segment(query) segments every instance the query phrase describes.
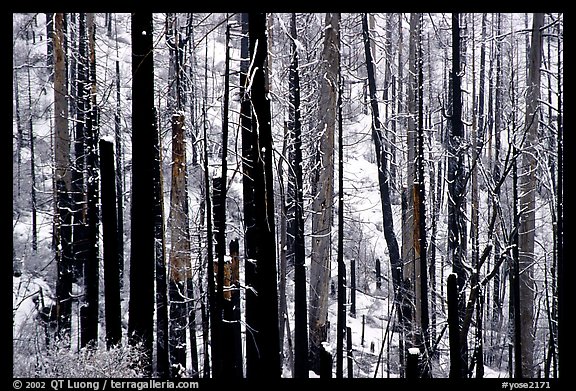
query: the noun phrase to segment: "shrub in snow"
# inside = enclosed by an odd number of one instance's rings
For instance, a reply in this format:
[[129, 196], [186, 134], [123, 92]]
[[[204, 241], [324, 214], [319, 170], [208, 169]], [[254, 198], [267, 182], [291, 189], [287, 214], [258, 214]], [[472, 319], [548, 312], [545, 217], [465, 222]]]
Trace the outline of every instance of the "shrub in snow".
[[60, 341], [52, 343], [48, 348], [40, 349], [39, 344], [30, 339], [28, 344], [19, 343], [14, 345], [13, 377], [43, 377], [66, 378], [84, 378], [107, 377], [130, 378], [145, 377], [145, 373], [141, 370], [143, 353], [140, 348], [127, 345], [116, 346], [107, 351], [104, 346], [94, 350], [84, 348], [77, 352], [72, 350]]

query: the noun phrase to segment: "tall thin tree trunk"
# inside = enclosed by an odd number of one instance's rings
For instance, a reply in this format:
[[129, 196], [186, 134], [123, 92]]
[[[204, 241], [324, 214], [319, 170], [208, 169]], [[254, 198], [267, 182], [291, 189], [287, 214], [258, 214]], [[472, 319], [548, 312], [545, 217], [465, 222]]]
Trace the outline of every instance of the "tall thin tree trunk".
[[558, 32], [557, 39], [558, 43], [557, 58], [558, 77], [557, 80], [557, 104], [558, 108], [557, 127], [558, 131], [557, 148], [557, 173], [558, 177], [557, 182], [557, 200], [556, 204], [557, 210], [557, 261], [556, 265], [557, 273], [552, 276], [553, 281], [552, 283], [555, 288], [555, 294], [553, 298], [553, 317], [556, 323], [556, 333], [558, 350], [553, 370], [555, 379], [557, 377], [559, 369], [564, 362], [562, 357], [565, 357], [565, 349], [561, 348], [561, 344], [564, 340], [565, 331], [565, 326], [560, 325], [558, 312], [562, 313], [565, 308], [565, 300], [561, 297], [564, 294], [565, 282], [564, 278], [558, 278], [555, 276], [563, 276], [564, 268], [564, 259], [563, 254], [564, 250], [563, 241], [564, 237], [563, 214], [564, 209], [563, 184], [564, 165], [563, 160], [563, 106], [563, 67], [561, 46], [563, 41], [560, 26], [558, 26]]
[[[123, 147], [121, 131], [121, 100], [120, 77], [120, 61], [116, 60], [116, 77], [115, 81], [116, 85], [116, 95], [115, 128], [116, 165], [116, 188], [117, 203], [118, 241], [119, 263], [120, 281], [121, 287], [123, 286], [124, 264], [124, 200], [123, 151]], [[118, 42], [116, 39], [116, 52], [118, 56]]]
[[[402, 263], [398, 243], [394, 231], [390, 194], [389, 180], [386, 171], [386, 155], [383, 148], [383, 139], [378, 104], [376, 96], [376, 84], [374, 72], [374, 62], [370, 48], [370, 34], [368, 28], [367, 17], [365, 13], [362, 20], [363, 26], [363, 35], [371, 102], [372, 116], [372, 138], [374, 143], [376, 159], [378, 166], [378, 178], [383, 218], [384, 234], [389, 252], [394, 295], [394, 301], [398, 309], [397, 312], [402, 330], [403, 315], [402, 306], [400, 302], [403, 290], [403, 280]], [[403, 352], [401, 352], [401, 359], [403, 356]], [[403, 344], [402, 337], [401, 344]]]
[[192, 276], [190, 261], [191, 252], [188, 213], [186, 170], [186, 145], [184, 135], [184, 114], [177, 109], [172, 115], [172, 175], [170, 199], [170, 220], [171, 242], [169, 268], [170, 330], [169, 344], [170, 354], [170, 369], [171, 377], [179, 377], [185, 375], [186, 361], [186, 326], [188, 311], [187, 283]]
[[424, 113], [423, 100], [424, 89], [423, 76], [422, 31], [423, 15], [418, 13], [418, 42], [417, 47], [418, 91], [417, 95], [418, 99], [418, 126], [416, 152], [416, 168], [415, 177], [416, 181], [413, 192], [414, 198], [414, 228], [417, 233], [414, 239], [414, 245], [419, 259], [414, 261], [419, 263], [419, 271], [416, 277], [420, 288], [416, 292], [420, 302], [420, 327], [422, 335], [421, 337], [424, 348], [423, 357], [425, 362], [421, 367], [420, 377], [430, 377], [430, 369], [429, 358], [426, 353], [431, 349], [429, 322], [428, 285], [427, 252], [426, 229], [425, 196], [425, 182], [424, 167], [425, 163], [424, 150], [424, 122], [423, 117]]
[[343, 82], [341, 73], [339, 69], [339, 91], [337, 104], [338, 110], [338, 232], [337, 247], [338, 283], [337, 312], [336, 357], [336, 378], [343, 378], [343, 346], [345, 335], [346, 323], [346, 290], [345, 285], [346, 267], [344, 261], [344, 190], [343, 171], [344, 167], [343, 144], [342, 107], [342, 88]]
[[520, 312], [522, 327], [521, 337], [522, 363], [522, 371], [519, 377], [532, 377], [536, 376], [534, 362], [533, 316], [535, 300], [534, 295], [534, 253], [536, 192], [536, 150], [540, 115], [539, 111], [542, 40], [542, 33], [541, 28], [544, 22], [544, 13], [535, 13], [533, 17], [533, 24], [529, 58], [527, 95], [526, 96], [526, 115], [525, 119], [526, 133], [526, 144], [522, 152], [522, 160], [519, 167], [519, 191], [521, 195], [520, 202], [520, 225], [518, 231], [519, 253], [518, 266], [522, 272], [519, 277], [520, 289]]
[[298, 38], [296, 26], [296, 13], [291, 13], [291, 59], [289, 75], [290, 90], [289, 95], [291, 101], [288, 124], [291, 140], [289, 160], [290, 165], [289, 178], [289, 190], [294, 206], [294, 233], [293, 245], [291, 249], [294, 259], [294, 309], [295, 313], [294, 326], [294, 377], [299, 378], [308, 378], [308, 339], [307, 294], [305, 260], [305, 254], [303, 190], [302, 153], [300, 94], [299, 57], [296, 42]]
[[64, 25], [65, 14], [57, 12], [54, 16], [53, 42], [54, 46], [54, 126], [55, 130], [54, 141], [56, 189], [56, 210], [58, 215], [56, 236], [57, 250], [56, 256], [57, 268], [57, 281], [56, 285], [58, 332], [65, 341], [69, 342], [71, 326], [72, 291], [72, 277], [71, 208], [71, 201], [70, 196], [71, 188], [70, 137], [68, 129], [68, 112], [66, 78], [66, 63], [64, 47]]
[[17, 131], [16, 151], [17, 155], [17, 194], [18, 200], [20, 200], [21, 194], [21, 178], [22, 176], [21, 171], [21, 167], [22, 155], [21, 151], [24, 145], [24, 132], [21, 117], [19, 83], [18, 70], [16, 66], [15, 59], [13, 59], [13, 96], [14, 100], [15, 116]]
[[[93, 13], [88, 13], [86, 16], [89, 63], [88, 71], [90, 91], [86, 121], [85, 145], [87, 178], [86, 193], [87, 254], [84, 269], [85, 300], [86, 304], [81, 313], [81, 317], [86, 323], [82, 325], [81, 346], [93, 345], [95, 348], [98, 344], [99, 306], [99, 270], [98, 245], [99, 229], [98, 225], [99, 219], [99, 194], [98, 151], [97, 144], [99, 136], [99, 115], [96, 100], [96, 74], [95, 51], [95, 22]], [[86, 313], [84, 317], [82, 312]]]
[[245, 282], [259, 294], [252, 298], [252, 318], [246, 318], [247, 326], [253, 329], [253, 334], [247, 338], [247, 349], [252, 350], [252, 354], [246, 358], [246, 378], [278, 378], [281, 374], [279, 349], [278, 312], [278, 301], [276, 277], [276, 254], [273, 193], [272, 140], [270, 102], [265, 90], [265, 64], [267, 53], [266, 30], [266, 13], [250, 13], [248, 21], [250, 48], [250, 56], [254, 64], [250, 94], [254, 118], [252, 122], [252, 147], [259, 152], [254, 161], [254, 208], [256, 213], [252, 235], [247, 235], [247, 248], [253, 253], [248, 255], [255, 263], [256, 274], [254, 280]]
[[[28, 92], [29, 114], [29, 139], [30, 155], [31, 189], [32, 227], [32, 248], [35, 253], [38, 247], [37, 209], [36, 188], [35, 158], [33, 121], [32, 98], [30, 72], [30, 65], [27, 68]], [[18, 155], [20, 158], [20, 150], [18, 150]]]
[[321, 80], [319, 104], [319, 121], [316, 129], [319, 136], [319, 148], [317, 157], [318, 167], [316, 174], [318, 193], [314, 194], [312, 222], [312, 236], [310, 278], [309, 318], [309, 364], [315, 372], [319, 373], [320, 353], [321, 343], [327, 339], [328, 330], [327, 325], [331, 251], [331, 232], [333, 216], [334, 166], [334, 139], [336, 120], [338, 85], [338, 70], [340, 66], [340, 13], [327, 13], [324, 22], [325, 32], [320, 69], [323, 76]]
[[154, 295], [155, 247], [154, 200], [153, 162], [151, 158], [156, 155], [154, 142], [158, 134], [154, 105], [154, 74], [152, 13], [134, 12], [131, 19], [132, 43], [132, 111], [133, 115], [132, 146], [132, 204], [130, 284], [129, 319], [128, 329], [129, 343], [135, 345], [141, 343], [146, 355], [143, 364], [144, 370], [150, 375], [152, 370]]
[[[462, 144], [464, 136], [462, 118], [462, 111], [460, 57], [460, 31], [459, 14], [453, 12], [452, 17], [452, 62], [451, 77], [452, 109], [450, 115], [451, 131], [449, 139], [448, 178], [449, 203], [448, 220], [448, 244], [449, 254], [453, 267], [453, 272], [457, 274], [458, 292], [463, 295], [466, 278], [466, 271], [464, 267], [464, 261], [466, 252], [465, 239], [466, 223], [464, 217], [464, 203], [466, 194], [464, 186], [464, 152]], [[463, 372], [461, 376], [465, 376], [467, 357], [467, 344], [461, 344], [461, 358], [462, 362], [460, 368]], [[459, 323], [463, 323], [465, 315], [465, 300], [459, 298]]]
[[113, 146], [112, 142], [100, 140], [99, 145], [101, 161], [100, 168], [102, 195], [102, 211], [104, 274], [105, 310], [106, 332], [106, 345], [108, 349], [119, 344], [122, 336], [121, 319], [120, 285], [119, 260], [120, 255], [118, 251], [117, 222], [115, 184], [116, 177], [114, 169], [114, 158]]

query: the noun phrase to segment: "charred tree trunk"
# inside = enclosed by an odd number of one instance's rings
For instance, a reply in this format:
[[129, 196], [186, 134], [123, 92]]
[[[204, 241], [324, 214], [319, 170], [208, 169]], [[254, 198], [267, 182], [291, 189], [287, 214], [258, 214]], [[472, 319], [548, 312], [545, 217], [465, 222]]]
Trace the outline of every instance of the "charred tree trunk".
[[89, 69], [88, 70], [90, 94], [86, 122], [85, 144], [87, 180], [86, 187], [86, 196], [87, 254], [84, 269], [85, 301], [86, 305], [81, 312], [81, 316], [85, 323], [81, 323], [82, 330], [81, 337], [81, 346], [89, 346], [96, 347], [98, 343], [99, 307], [99, 260], [98, 256], [99, 216], [98, 206], [99, 202], [99, 195], [98, 152], [97, 143], [99, 136], [99, 128], [98, 107], [96, 101], [95, 27], [94, 14], [89, 13], [86, 17], [88, 40]]
[[289, 171], [289, 192], [294, 208], [294, 229], [291, 233], [294, 237], [289, 253], [293, 253], [294, 275], [294, 289], [295, 293], [294, 302], [295, 309], [294, 330], [294, 374], [296, 378], [308, 378], [308, 329], [305, 254], [303, 190], [302, 155], [301, 119], [300, 102], [300, 83], [297, 46], [296, 13], [291, 14], [291, 33], [292, 37], [291, 48], [291, 59], [289, 75], [290, 90], [289, 95], [291, 104], [290, 106], [288, 126], [291, 141], [289, 161], [291, 169]]
[[119, 258], [120, 286], [123, 287], [124, 263], [124, 187], [122, 138], [121, 135], [121, 111], [120, 76], [120, 62], [116, 60], [116, 100], [115, 123], [115, 133], [116, 161], [116, 185], [117, 207], [117, 220], [118, 224], [117, 237]]
[[[374, 62], [370, 47], [370, 34], [368, 28], [367, 14], [364, 14], [362, 19], [363, 27], [363, 35], [370, 95], [370, 100], [372, 111], [372, 137], [375, 148], [376, 159], [378, 166], [378, 178], [382, 209], [384, 230], [384, 234], [388, 247], [390, 259], [390, 265], [393, 283], [394, 294], [394, 298], [396, 305], [400, 306], [399, 302], [403, 279], [402, 274], [402, 263], [398, 243], [394, 232], [392, 212], [390, 197], [390, 183], [386, 173], [386, 155], [384, 152], [383, 139], [378, 103], [376, 96], [376, 84], [374, 72]], [[402, 311], [398, 310], [399, 317]]]
[[119, 263], [120, 255], [118, 249], [116, 201], [116, 195], [113, 145], [111, 142], [100, 140], [99, 144], [100, 150], [100, 169], [102, 198], [101, 196], [102, 210], [104, 277], [105, 309], [106, 333], [106, 344], [108, 349], [121, 343], [121, 338], [122, 332], [121, 321], [120, 282]]
[[72, 298], [71, 297], [73, 272], [72, 267], [73, 261], [71, 227], [72, 220], [70, 211], [72, 206], [71, 200], [70, 139], [68, 128], [68, 111], [66, 77], [66, 61], [64, 47], [64, 26], [65, 14], [57, 12], [54, 16], [53, 42], [54, 48], [54, 126], [55, 132], [54, 137], [56, 200], [56, 211], [58, 216], [56, 236], [57, 250], [56, 254], [57, 270], [56, 294], [57, 300], [56, 308], [58, 331], [59, 335], [68, 343], [70, 339]]
[[459, 317], [457, 275], [453, 273], [448, 276], [447, 286], [448, 308], [449, 345], [450, 349], [450, 378], [465, 378], [466, 368], [461, 356]]
[[340, 78], [338, 100], [337, 104], [338, 110], [338, 211], [338, 232], [337, 247], [338, 282], [337, 311], [336, 358], [336, 378], [343, 378], [343, 344], [345, 335], [346, 323], [346, 289], [345, 285], [346, 267], [344, 261], [344, 201], [343, 170], [344, 166], [343, 145], [342, 108], [342, 88], [343, 82], [340, 71], [339, 74]]
[[260, 152], [254, 158], [254, 213], [254, 225], [251, 230], [252, 235], [246, 235], [247, 248], [255, 257], [247, 256], [255, 262], [254, 279], [245, 281], [248, 287], [258, 292], [247, 305], [254, 306], [250, 318], [246, 317], [247, 327], [253, 328], [253, 333], [247, 340], [246, 378], [278, 378], [281, 374], [279, 349], [278, 310], [278, 300], [276, 278], [276, 256], [273, 190], [272, 142], [270, 102], [265, 89], [265, 67], [267, 53], [266, 26], [266, 13], [250, 13], [248, 21], [250, 46], [250, 56], [254, 64], [250, 94], [254, 119], [252, 123], [252, 149]]
[[141, 343], [145, 353], [144, 370], [150, 375], [152, 370], [153, 317], [154, 311], [154, 269], [155, 263], [154, 202], [153, 162], [151, 157], [155, 155], [155, 141], [158, 132], [156, 124], [154, 104], [154, 78], [152, 13], [132, 13], [131, 25], [132, 37], [132, 87], [133, 91], [132, 110], [133, 114], [132, 157], [132, 217], [131, 250], [129, 320], [128, 328], [129, 344], [134, 345]]
[[[450, 115], [451, 132], [449, 137], [448, 154], [448, 191], [449, 195], [448, 222], [448, 244], [449, 254], [453, 267], [453, 271], [457, 276], [458, 294], [463, 295], [467, 276], [464, 266], [466, 250], [466, 228], [464, 204], [465, 198], [464, 157], [462, 111], [460, 56], [460, 31], [459, 14], [455, 13], [452, 16], [452, 38], [451, 103], [452, 109]], [[465, 343], [461, 348], [461, 367], [465, 372], [467, 360], [467, 347]], [[464, 298], [459, 300], [459, 323], [463, 323], [466, 307]]]

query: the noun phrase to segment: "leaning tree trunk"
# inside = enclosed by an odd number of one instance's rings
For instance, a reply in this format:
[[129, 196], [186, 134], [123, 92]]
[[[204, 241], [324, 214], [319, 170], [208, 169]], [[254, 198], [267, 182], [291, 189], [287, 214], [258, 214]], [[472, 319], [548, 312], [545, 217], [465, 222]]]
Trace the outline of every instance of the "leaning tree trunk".
[[536, 163], [539, 121], [540, 77], [542, 42], [542, 28], [544, 21], [544, 13], [535, 13], [533, 17], [533, 26], [529, 57], [528, 82], [526, 98], [526, 111], [525, 124], [526, 138], [519, 167], [520, 221], [518, 232], [519, 252], [518, 266], [521, 271], [519, 284], [520, 294], [520, 314], [522, 326], [520, 341], [522, 353], [522, 372], [518, 377], [535, 377], [534, 357], [533, 318], [535, 299], [534, 294], [535, 286], [533, 265], [534, 261], [536, 188]]
[[[372, 113], [372, 138], [374, 143], [376, 159], [378, 167], [378, 178], [383, 219], [384, 233], [389, 252], [391, 272], [394, 292], [394, 301], [397, 307], [398, 320], [402, 323], [404, 317], [400, 300], [403, 289], [402, 264], [399, 247], [394, 231], [392, 211], [390, 196], [390, 184], [386, 169], [387, 164], [387, 160], [383, 145], [384, 139], [382, 134], [378, 103], [376, 96], [376, 82], [374, 72], [374, 62], [371, 50], [370, 43], [371, 37], [368, 28], [367, 16], [363, 14], [363, 36], [367, 68], [368, 80]], [[400, 353], [402, 358], [403, 353], [402, 350]], [[404, 344], [401, 338], [401, 344]]]
[[320, 89], [319, 112], [320, 118], [316, 129], [319, 136], [319, 142], [317, 160], [319, 168], [316, 174], [316, 180], [318, 191], [313, 201], [311, 262], [310, 271], [309, 326], [309, 360], [310, 368], [319, 374], [320, 369], [320, 344], [327, 339], [328, 329], [327, 324], [331, 255], [331, 232], [333, 216], [334, 164], [334, 137], [336, 122], [336, 107], [338, 91], [338, 72], [340, 64], [340, 35], [339, 31], [340, 13], [327, 13], [325, 19], [325, 35], [320, 67], [322, 75]]

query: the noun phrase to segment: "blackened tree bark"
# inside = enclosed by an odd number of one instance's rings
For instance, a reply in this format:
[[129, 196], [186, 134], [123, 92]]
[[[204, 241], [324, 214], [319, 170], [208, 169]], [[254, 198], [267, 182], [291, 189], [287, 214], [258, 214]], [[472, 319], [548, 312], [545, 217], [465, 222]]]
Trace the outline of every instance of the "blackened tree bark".
[[118, 238], [119, 268], [120, 274], [120, 286], [123, 287], [124, 261], [124, 188], [123, 161], [123, 144], [121, 134], [121, 101], [120, 78], [120, 62], [116, 60], [116, 77], [115, 81], [116, 85], [116, 98], [115, 123], [115, 131], [116, 163], [116, 177], [117, 215], [118, 228], [117, 232]]
[[68, 111], [66, 77], [66, 61], [64, 47], [64, 25], [65, 14], [57, 12], [54, 16], [53, 42], [54, 48], [54, 124], [55, 132], [54, 137], [56, 200], [56, 211], [58, 216], [56, 236], [57, 250], [56, 254], [57, 272], [56, 294], [57, 298], [57, 317], [58, 333], [65, 341], [69, 341], [71, 325], [72, 256], [71, 229], [71, 187], [70, 138], [68, 130]]
[[104, 277], [105, 309], [106, 335], [106, 344], [108, 349], [116, 345], [120, 344], [122, 332], [121, 323], [120, 282], [118, 241], [117, 230], [118, 229], [116, 207], [116, 193], [115, 182], [116, 178], [114, 166], [114, 154], [113, 144], [108, 141], [100, 140], [99, 144], [100, 154], [101, 191], [103, 239]]
[[344, 164], [343, 147], [342, 105], [342, 87], [343, 83], [340, 70], [339, 71], [339, 78], [340, 76], [338, 99], [337, 105], [338, 109], [338, 234], [337, 253], [338, 275], [337, 319], [336, 364], [336, 378], [343, 378], [343, 345], [345, 336], [346, 322], [346, 289], [345, 285], [346, 267], [344, 261], [344, 196], [343, 173]]
[[[32, 217], [32, 224], [31, 228], [32, 232], [32, 248], [35, 253], [38, 247], [37, 220], [37, 208], [36, 185], [35, 158], [35, 142], [32, 111], [32, 97], [30, 71], [30, 65], [27, 68], [28, 94], [28, 101], [30, 113], [28, 120], [29, 120], [29, 136], [30, 158], [30, 167], [31, 183], [30, 190]], [[18, 156], [20, 159], [20, 149], [18, 152]], [[22, 145], [21, 141], [19, 147]]]
[[447, 287], [448, 313], [449, 340], [450, 354], [450, 378], [464, 378], [466, 369], [465, 364], [462, 360], [460, 342], [460, 334], [458, 300], [457, 275], [453, 273], [448, 276]]
[[281, 375], [280, 361], [278, 319], [278, 303], [276, 273], [276, 248], [274, 215], [272, 145], [270, 102], [265, 89], [265, 68], [267, 54], [266, 21], [266, 13], [250, 13], [248, 20], [250, 55], [253, 62], [250, 93], [253, 117], [252, 126], [252, 149], [259, 152], [255, 157], [253, 174], [254, 182], [254, 226], [247, 229], [252, 231], [252, 235], [247, 235], [247, 249], [252, 250], [249, 256], [255, 264], [254, 279], [246, 281], [247, 288], [256, 290], [257, 296], [253, 296], [251, 301], [246, 301], [246, 306], [253, 306], [250, 318], [246, 317], [247, 327], [251, 327], [253, 334], [247, 337], [246, 378], [277, 378]]
[[[152, 175], [153, 187], [153, 214], [154, 236], [154, 257], [156, 290], [155, 294], [156, 302], [156, 369], [158, 377], [164, 377], [169, 375], [169, 323], [168, 319], [169, 315], [167, 271], [165, 253], [164, 202], [162, 165], [161, 141], [158, 130], [153, 135]], [[157, 129], [157, 114], [154, 110], [154, 124]]]
[[295, 292], [294, 301], [295, 310], [294, 331], [295, 344], [294, 349], [294, 374], [296, 378], [308, 378], [308, 337], [305, 251], [303, 207], [302, 140], [301, 136], [300, 83], [297, 44], [296, 13], [291, 14], [291, 60], [289, 74], [289, 90], [290, 105], [288, 126], [291, 141], [289, 159], [290, 166], [289, 175], [289, 194], [294, 207], [293, 224], [294, 229], [289, 233], [289, 237], [293, 236], [293, 240], [288, 240], [289, 245], [288, 254], [293, 254], [294, 274], [294, 288]]
[[145, 371], [151, 375], [152, 367], [153, 318], [154, 310], [154, 270], [155, 266], [154, 203], [153, 158], [157, 133], [154, 104], [154, 74], [152, 13], [134, 12], [131, 19], [132, 43], [132, 107], [133, 119], [132, 152], [132, 202], [130, 290], [128, 336], [130, 345], [141, 344], [146, 355], [143, 365]]
[[76, 76], [76, 98], [75, 100], [76, 112], [74, 149], [75, 155], [72, 174], [72, 184], [74, 207], [73, 217], [74, 223], [72, 228], [74, 240], [73, 246], [74, 258], [74, 279], [77, 280], [82, 276], [82, 269], [86, 263], [88, 242], [87, 237], [86, 214], [85, 169], [86, 160], [85, 147], [85, 136], [87, 124], [87, 112], [89, 103], [88, 66], [86, 29], [85, 13], [80, 13], [78, 19], [78, 51], [76, 63], [77, 67]]
[[87, 251], [84, 268], [85, 302], [85, 306], [81, 308], [81, 346], [91, 346], [96, 347], [98, 343], [99, 305], [99, 260], [98, 256], [99, 216], [99, 195], [98, 190], [99, 186], [98, 159], [99, 117], [96, 99], [95, 26], [94, 14], [89, 12], [86, 16], [89, 63], [88, 72], [89, 97], [86, 121], [85, 145], [86, 161], [86, 227]]
[[340, 65], [340, 13], [326, 13], [324, 28], [325, 33], [323, 47], [320, 62], [321, 75], [319, 106], [319, 120], [316, 129], [319, 138], [316, 156], [318, 168], [315, 174], [317, 193], [315, 192], [312, 207], [312, 236], [310, 278], [309, 318], [309, 368], [319, 373], [319, 356], [321, 343], [326, 340], [328, 331], [327, 325], [331, 254], [331, 234], [333, 215], [334, 169], [334, 133], [335, 135], [338, 86], [338, 72]]
[[[466, 193], [465, 189], [464, 166], [464, 157], [462, 112], [460, 56], [460, 31], [459, 14], [455, 13], [452, 16], [452, 58], [451, 81], [451, 110], [450, 117], [451, 131], [448, 143], [448, 190], [449, 196], [448, 207], [448, 248], [453, 267], [453, 272], [457, 274], [458, 291], [462, 294], [467, 276], [464, 266], [466, 251], [466, 226], [464, 205]], [[459, 299], [459, 323], [463, 323], [466, 304], [464, 299]], [[462, 370], [466, 370], [467, 356], [467, 347], [464, 342], [461, 347]]]
[[402, 319], [399, 301], [403, 278], [402, 275], [402, 262], [400, 258], [399, 246], [394, 231], [393, 220], [390, 196], [390, 188], [386, 170], [386, 154], [384, 153], [383, 138], [377, 98], [376, 97], [376, 84], [374, 72], [374, 62], [370, 47], [370, 34], [368, 28], [367, 17], [365, 13], [362, 20], [363, 26], [363, 35], [367, 67], [370, 96], [370, 100], [372, 111], [372, 137], [375, 148], [376, 159], [378, 166], [378, 178], [382, 209], [384, 230], [384, 234], [389, 251], [391, 272], [392, 276], [395, 302], [398, 307], [398, 317]]

